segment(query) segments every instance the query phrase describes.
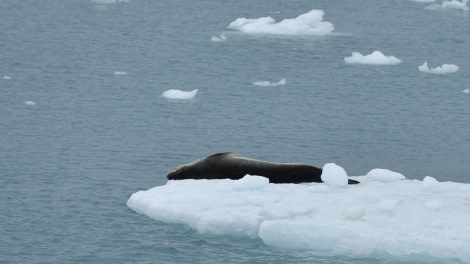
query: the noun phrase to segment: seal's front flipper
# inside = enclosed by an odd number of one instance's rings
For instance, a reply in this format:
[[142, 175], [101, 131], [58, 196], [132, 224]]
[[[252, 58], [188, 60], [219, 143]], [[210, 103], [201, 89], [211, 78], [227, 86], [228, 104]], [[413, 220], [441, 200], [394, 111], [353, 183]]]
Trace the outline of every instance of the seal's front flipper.
[[349, 179], [348, 180], [348, 184], [359, 184], [360, 182], [355, 180]]

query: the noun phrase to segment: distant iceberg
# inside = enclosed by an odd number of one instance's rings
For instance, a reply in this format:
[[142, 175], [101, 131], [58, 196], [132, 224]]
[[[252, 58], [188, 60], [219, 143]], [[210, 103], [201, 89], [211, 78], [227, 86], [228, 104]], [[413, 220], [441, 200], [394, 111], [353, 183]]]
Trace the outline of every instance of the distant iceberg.
[[278, 82], [261, 81], [257, 81], [253, 82], [253, 85], [259, 86], [263, 86], [267, 87], [270, 86], [274, 86], [285, 85], [286, 83], [286, 79], [284, 78], [282, 79]]
[[171, 89], [162, 93], [162, 97], [168, 98], [169, 99], [184, 100], [193, 99], [197, 93], [198, 91], [198, 89], [197, 89], [190, 91], [186, 91]]
[[344, 59], [346, 63], [355, 64], [364, 64], [385, 65], [392, 65], [401, 63], [401, 60], [393, 56], [385, 56], [382, 52], [378, 51], [374, 51], [374, 52], [368, 55], [362, 55], [361, 53], [357, 52], [352, 52], [352, 56], [348, 57], [345, 57]]
[[444, 64], [441, 66], [434, 68], [429, 68], [426, 60], [422, 65], [418, 66], [419, 71], [427, 73], [440, 74], [446, 74], [453, 73], [459, 70], [459, 66], [458, 66], [454, 64]]
[[383, 257], [416, 257], [459, 260], [465, 263], [470, 262], [470, 252], [467, 247], [470, 243], [470, 214], [468, 213], [470, 197], [470, 184], [450, 182], [440, 182], [431, 177], [425, 177], [423, 181], [406, 179], [402, 174], [384, 169], [374, 169], [364, 176], [350, 177], [361, 181], [358, 185], [347, 185], [347, 173], [338, 165], [331, 163], [325, 165], [325, 183], [285, 184], [270, 184], [267, 178], [248, 175], [239, 180], [191, 180], [169, 181], [164, 185], [133, 193], [126, 203], [133, 210], [162, 222], [184, 224], [202, 234], [223, 235], [260, 239], [267, 245], [279, 248], [302, 250], [333, 256], [369, 257], [383, 255]]
[[285, 19], [277, 23], [272, 17], [263, 17], [255, 19], [239, 18], [229, 24], [228, 29], [237, 30], [249, 34], [265, 34], [288, 35], [324, 35], [328, 34], [334, 30], [334, 27], [332, 23], [322, 21], [324, 13], [322, 10], [312, 10], [293, 19]]

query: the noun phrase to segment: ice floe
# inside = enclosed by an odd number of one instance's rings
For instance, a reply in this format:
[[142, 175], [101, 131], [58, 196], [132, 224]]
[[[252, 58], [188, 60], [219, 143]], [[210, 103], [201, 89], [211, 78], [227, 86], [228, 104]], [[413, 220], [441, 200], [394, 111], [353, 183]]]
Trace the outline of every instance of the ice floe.
[[345, 57], [344, 60], [346, 63], [355, 64], [363, 64], [384, 65], [393, 65], [401, 63], [401, 60], [393, 56], [388, 56], [384, 55], [381, 51], [375, 51], [370, 54], [366, 55], [362, 55], [361, 53], [357, 52], [352, 52], [352, 56], [348, 57]]
[[133, 193], [126, 204], [137, 212], [166, 223], [175, 223], [188, 225], [201, 234], [224, 235], [261, 239], [267, 245], [286, 249], [305, 250], [324, 255], [344, 255], [358, 257], [377, 256], [412, 257], [421, 256], [425, 258], [450, 259], [470, 262], [470, 224], [470, 185], [452, 182], [440, 182], [432, 177], [425, 177], [422, 181], [405, 179], [403, 175], [389, 170], [375, 169], [364, 176], [349, 177], [361, 181], [359, 185], [344, 185], [345, 171], [338, 165], [332, 163], [324, 166], [326, 183], [284, 184], [270, 184], [267, 178], [248, 175], [239, 180], [191, 180], [169, 181], [164, 185]]
[[460, 1], [456, 0], [451, 0], [453, 1], [444, 1], [440, 4], [432, 4], [426, 7], [428, 9], [436, 10], [437, 9], [452, 9], [457, 10], [468, 11], [469, 9], [467, 5], [468, 4], [468, 0], [464, 0]]
[[263, 86], [267, 87], [272, 86], [277, 86], [284, 85], [286, 84], [286, 80], [287, 79], [283, 78], [281, 80], [277, 82], [261, 81], [257, 81], [253, 82], [253, 85], [258, 86]]
[[162, 97], [169, 98], [167, 99], [184, 100], [193, 99], [196, 95], [198, 91], [198, 89], [197, 89], [190, 91], [183, 91], [181, 90], [171, 89], [162, 93]]
[[426, 60], [422, 65], [418, 66], [419, 71], [427, 73], [440, 74], [446, 74], [453, 73], [459, 70], [459, 66], [458, 66], [454, 64], [444, 64], [441, 66], [433, 68], [429, 68], [429, 67]]
[[324, 35], [328, 34], [334, 30], [334, 27], [332, 23], [323, 21], [324, 12], [321, 10], [312, 10], [303, 14], [302, 14], [295, 18], [291, 19], [285, 19], [277, 23], [272, 17], [263, 17], [255, 19], [239, 18], [229, 24], [228, 29], [236, 30], [250, 34], [264, 34], [287, 35]]
[[224, 42], [228, 39], [227, 38], [225, 34], [221, 34], [218, 36], [213, 36], [211, 37], [211, 41], [216, 42]]

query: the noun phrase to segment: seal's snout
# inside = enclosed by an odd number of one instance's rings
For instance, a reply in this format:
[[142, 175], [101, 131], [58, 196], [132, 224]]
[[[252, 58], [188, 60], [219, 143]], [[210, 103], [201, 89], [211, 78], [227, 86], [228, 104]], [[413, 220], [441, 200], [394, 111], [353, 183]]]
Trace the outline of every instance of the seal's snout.
[[176, 180], [181, 179], [177, 176], [180, 175], [180, 167], [177, 167], [175, 168], [167, 174], [167, 179], [170, 180]]

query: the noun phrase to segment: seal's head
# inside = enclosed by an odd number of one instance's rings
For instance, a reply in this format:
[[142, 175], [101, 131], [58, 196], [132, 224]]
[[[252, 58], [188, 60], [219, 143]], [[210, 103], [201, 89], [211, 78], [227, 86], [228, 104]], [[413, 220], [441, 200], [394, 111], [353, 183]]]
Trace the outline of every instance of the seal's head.
[[168, 173], [167, 178], [169, 180], [179, 180], [184, 179], [184, 172], [183, 174], [184, 168], [186, 166], [182, 165], [173, 169], [173, 170]]

